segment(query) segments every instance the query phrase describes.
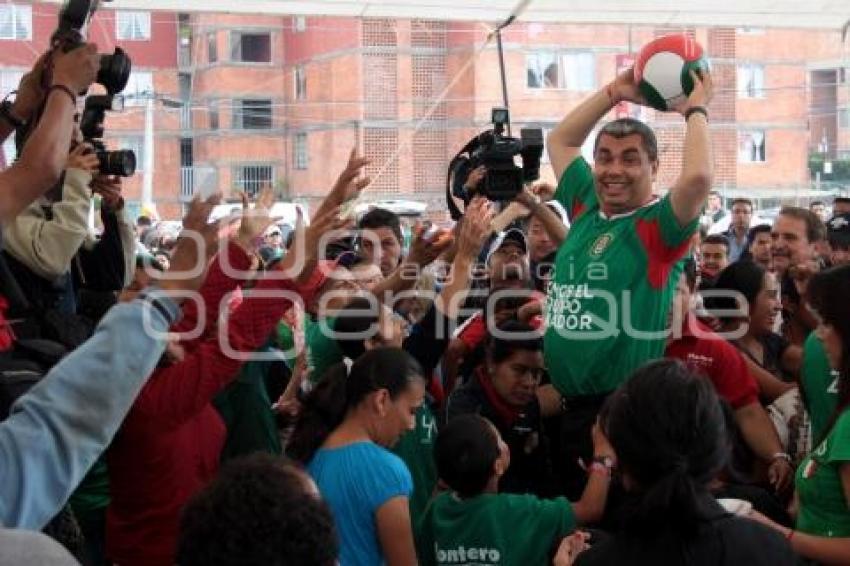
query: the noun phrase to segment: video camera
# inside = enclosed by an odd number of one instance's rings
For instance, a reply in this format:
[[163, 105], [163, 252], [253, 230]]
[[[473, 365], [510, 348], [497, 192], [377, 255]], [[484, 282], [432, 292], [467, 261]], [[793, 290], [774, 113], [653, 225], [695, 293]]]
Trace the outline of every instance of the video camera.
[[[59, 24], [51, 38], [51, 44], [52, 48], [68, 52], [84, 44], [91, 19], [100, 4], [100, 0], [65, 0], [59, 14]], [[116, 47], [113, 54], [103, 54], [100, 58], [100, 67], [97, 75], [96, 82], [104, 86], [109, 94], [115, 94], [120, 92], [126, 87], [131, 71], [131, 61], [128, 55], [120, 47]]]
[[[542, 128], [523, 128], [519, 138], [504, 135], [505, 129], [510, 120], [508, 108], [498, 107], [492, 109], [491, 118], [494, 127], [472, 138], [458, 153], [449, 165], [447, 188], [447, 203], [453, 219], [457, 221], [463, 214], [456, 206], [452, 197], [460, 199], [467, 205], [475, 195], [480, 194], [493, 201], [511, 201], [523, 190], [524, 184], [539, 179], [540, 160], [544, 146]], [[465, 186], [471, 171], [483, 165], [486, 169], [485, 176], [477, 187], [469, 189]], [[522, 166], [516, 164], [515, 156], [521, 156]]]
[[83, 113], [80, 122], [80, 129], [85, 141], [92, 145], [100, 163], [99, 170], [101, 174], [128, 177], [134, 175], [136, 168], [136, 156], [132, 150], [119, 150], [111, 151], [107, 150], [102, 139], [104, 132], [103, 123], [106, 111], [123, 111], [123, 98], [119, 95], [92, 95], [87, 97]]

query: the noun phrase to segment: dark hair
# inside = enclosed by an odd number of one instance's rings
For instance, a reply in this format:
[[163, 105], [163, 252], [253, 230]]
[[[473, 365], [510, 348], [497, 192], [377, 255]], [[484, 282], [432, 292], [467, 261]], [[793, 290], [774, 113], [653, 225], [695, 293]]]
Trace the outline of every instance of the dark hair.
[[728, 460], [729, 445], [722, 409], [711, 382], [693, 373], [681, 361], [665, 359], [652, 362], [637, 370], [624, 385], [612, 394], [601, 415], [603, 429], [617, 454], [620, 468], [635, 482], [639, 495], [634, 512], [629, 514], [629, 528], [644, 531], [651, 530], [663, 525], [685, 534], [693, 533], [698, 525], [707, 515], [700, 502], [707, 494], [708, 486]]
[[327, 505], [316, 495], [307, 491], [305, 474], [281, 458], [260, 453], [232, 461], [224, 466], [216, 478], [189, 501], [182, 514], [176, 561], [182, 566], [335, 565], [338, 555], [339, 545], [332, 515]]
[[833, 205], [838, 203], [845, 204], [850, 204], [850, 197], [843, 197], [837, 196], [839, 197], [834, 197], [833, 201]]
[[474, 497], [482, 493], [493, 474], [493, 467], [500, 454], [498, 442], [493, 426], [488, 420], [477, 414], [464, 414], [451, 419], [439, 433], [434, 446], [434, 455], [439, 477], [453, 490], [464, 498]]
[[810, 208], [816, 206], [825, 206], [825, 203], [822, 201], [818, 200], [814, 200], [809, 203], [809, 206]]
[[732, 200], [730, 207], [730, 209], [734, 207], [734, 205], [739, 204], [744, 204], [748, 206], [751, 213], [753, 209], [753, 203], [751, 199], [739, 197]]
[[[534, 328], [525, 323], [514, 320], [508, 320], [498, 327], [500, 336], [493, 335], [489, 336], [486, 350], [488, 359], [497, 364], [507, 360], [516, 350], [537, 351], [543, 351], [543, 340]], [[511, 337], [501, 336], [502, 333], [509, 334], [535, 334], [536, 337], [522, 337], [520, 336], [515, 339]]]
[[720, 244], [724, 246], [727, 254], [728, 255], [730, 248], [729, 240], [724, 236], [720, 234], [712, 234], [704, 238], [700, 244], [700, 245], [709, 244]]
[[399, 216], [391, 211], [381, 208], [373, 208], [366, 213], [360, 220], [358, 224], [359, 229], [371, 229], [390, 228], [400, 244], [402, 244], [403, 240]]
[[708, 194], [709, 198], [711, 196], [716, 196], [722, 199], [722, 195], [721, 195], [720, 191], [716, 190], [710, 190]]
[[809, 283], [807, 289], [807, 301], [825, 323], [833, 327], [840, 337], [842, 346], [841, 359], [841, 367], [837, 368], [839, 373], [838, 392], [838, 402], [835, 410], [825, 430], [824, 437], [828, 434], [838, 418], [850, 405], [850, 303], [847, 299], [847, 290], [850, 286], [850, 265], [841, 265], [816, 274]]
[[374, 300], [361, 296], [355, 296], [340, 310], [333, 323], [334, 339], [337, 345], [344, 355], [352, 360], [357, 359], [366, 352], [363, 335], [371, 328], [375, 329], [379, 319], [381, 305]]
[[355, 407], [372, 392], [386, 389], [394, 400], [407, 388], [412, 381], [422, 378], [422, 371], [418, 362], [404, 350], [396, 348], [378, 348], [367, 352], [354, 361], [349, 372], [345, 363], [339, 363], [328, 369], [319, 382], [303, 399], [301, 412], [297, 420], [286, 451], [289, 456], [305, 465], [309, 461], [330, 433], [341, 424], [347, 412]]
[[621, 118], [607, 123], [599, 130], [594, 143], [593, 153], [596, 154], [602, 135], [607, 135], [619, 139], [634, 135], [640, 136], [643, 148], [647, 153], [650, 161], [656, 162], [658, 158], [658, 148], [656, 136], [650, 127], [641, 121], [633, 118]]
[[787, 216], [804, 222], [806, 227], [806, 236], [809, 243], [814, 243], [826, 239], [826, 227], [819, 217], [811, 211], [804, 208], [787, 206], [782, 208], [779, 213], [780, 216]]
[[771, 226], [768, 224], [760, 224], [750, 228], [748, 232], [747, 239], [747, 243], [746, 247], [749, 248], [754, 241], [757, 235], [762, 233], [771, 234]]
[[141, 215], [137, 218], [136, 222], [136, 226], [145, 226], [149, 227], [152, 226], [152, 220], [149, 216], [145, 215]]
[[[765, 269], [754, 262], [738, 262], [731, 264], [719, 273], [712, 290], [723, 290], [736, 291], [746, 299], [748, 306], [752, 306], [755, 302], [764, 285]], [[708, 310], [734, 310], [742, 307], [734, 296], [706, 296], [705, 305]], [[722, 320], [733, 318], [731, 314], [717, 316]]]

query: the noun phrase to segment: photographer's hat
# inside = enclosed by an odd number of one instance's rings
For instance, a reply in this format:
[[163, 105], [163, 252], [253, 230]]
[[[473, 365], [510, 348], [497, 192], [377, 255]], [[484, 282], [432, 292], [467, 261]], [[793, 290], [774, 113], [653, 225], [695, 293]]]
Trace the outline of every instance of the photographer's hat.
[[528, 253], [528, 243], [525, 235], [519, 228], [512, 228], [500, 233], [492, 242], [486, 257], [485, 263], [489, 263], [491, 256], [497, 251], [505, 245], [509, 244], [518, 246], [522, 251], [523, 255]]

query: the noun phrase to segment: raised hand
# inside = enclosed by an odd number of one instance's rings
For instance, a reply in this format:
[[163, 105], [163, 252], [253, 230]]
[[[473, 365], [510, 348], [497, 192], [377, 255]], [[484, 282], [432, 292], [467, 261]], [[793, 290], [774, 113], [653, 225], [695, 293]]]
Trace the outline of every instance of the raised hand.
[[100, 65], [100, 58], [95, 44], [91, 43], [80, 46], [67, 53], [56, 52], [53, 58], [52, 85], [64, 85], [76, 93], [84, 92], [95, 81]]
[[423, 224], [418, 222], [413, 228], [413, 238], [407, 258], [407, 262], [422, 268], [428, 265], [434, 261], [454, 243], [454, 237], [449, 229], [439, 229], [432, 233], [428, 232]]
[[[170, 270], [162, 275], [159, 286], [164, 290], [184, 294], [197, 291], [204, 281], [209, 261], [218, 250], [219, 230], [219, 221], [209, 223], [208, 219], [213, 209], [221, 201], [221, 194], [216, 194], [204, 201], [196, 197], [191, 203], [188, 211], [183, 220], [183, 230], [172, 253]], [[179, 302], [183, 298], [175, 294], [174, 299]]]
[[642, 105], [647, 105], [647, 101], [641, 93], [634, 76], [634, 68], [629, 68], [618, 75], [614, 81], [608, 86], [608, 93], [611, 98], [612, 105], [619, 102], [626, 101]]
[[673, 109], [684, 116], [689, 109], [695, 107], [707, 107], [713, 97], [713, 83], [710, 72], [703, 70], [698, 73], [694, 70], [690, 70], [690, 76], [694, 83], [694, 87], [687, 99]]
[[240, 216], [241, 220], [236, 238], [237, 241], [242, 247], [250, 252], [254, 247], [254, 241], [265, 233], [269, 226], [275, 223], [277, 219], [273, 218], [270, 213], [270, 209], [274, 202], [274, 191], [270, 188], [264, 188], [259, 194], [255, 206], [251, 208], [246, 193], [241, 193], [243, 208]]
[[461, 224], [458, 239], [458, 246], [457, 255], [469, 259], [474, 259], [480, 251], [487, 237], [491, 232], [490, 227], [494, 214], [492, 204], [486, 199], [482, 197], [475, 197], [466, 209]]
[[320, 213], [325, 212], [327, 207], [334, 206], [340, 206], [350, 201], [353, 201], [358, 198], [360, 194], [371, 182], [371, 178], [362, 176], [362, 171], [365, 166], [371, 163], [371, 160], [356, 155], [356, 149], [352, 149], [346, 166], [337, 179], [331, 191], [319, 209]]

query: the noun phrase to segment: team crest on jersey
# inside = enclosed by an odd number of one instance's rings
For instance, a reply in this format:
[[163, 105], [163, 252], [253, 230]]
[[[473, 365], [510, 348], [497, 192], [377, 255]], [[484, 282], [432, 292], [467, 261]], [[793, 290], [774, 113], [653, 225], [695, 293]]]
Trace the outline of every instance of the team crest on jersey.
[[605, 233], [598, 237], [591, 247], [590, 254], [593, 257], [599, 257], [608, 247], [614, 239], [613, 235], [610, 233]]

